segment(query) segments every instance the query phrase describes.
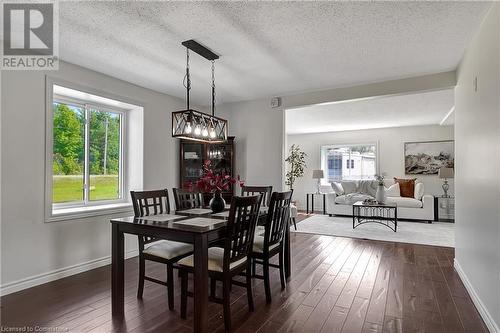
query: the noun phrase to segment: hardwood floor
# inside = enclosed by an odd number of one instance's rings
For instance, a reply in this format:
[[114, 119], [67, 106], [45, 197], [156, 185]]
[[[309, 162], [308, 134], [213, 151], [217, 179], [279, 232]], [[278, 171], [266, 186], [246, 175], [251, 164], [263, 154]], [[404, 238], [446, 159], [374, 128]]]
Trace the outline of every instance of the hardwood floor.
[[[292, 233], [292, 275], [286, 289], [281, 291], [278, 270], [273, 269], [271, 283], [273, 295], [273, 303], [266, 305], [262, 280], [254, 280], [255, 312], [249, 312], [244, 288], [233, 286], [231, 311], [234, 330], [238, 332], [431, 332], [487, 332], [486, 328], [453, 267], [454, 250], [450, 248], [361, 240], [308, 234]], [[22, 291], [1, 298], [1, 322], [3, 327], [23, 326], [56, 327], [59, 332], [191, 332], [193, 305], [189, 299], [187, 320], [180, 319], [180, 279], [175, 281], [175, 311], [168, 311], [167, 294], [163, 286], [146, 282], [143, 300], [136, 299], [138, 263], [136, 257], [126, 261], [125, 323], [113, 323], [110, 314], [110, 266], [104, 267]], [[210, 303], [209, 307], [210, 331], [223, 333], [222, 305]], [[147, 271], [152, 276], [163, 279], [167, 273], [164, 265], [147, 262]]]

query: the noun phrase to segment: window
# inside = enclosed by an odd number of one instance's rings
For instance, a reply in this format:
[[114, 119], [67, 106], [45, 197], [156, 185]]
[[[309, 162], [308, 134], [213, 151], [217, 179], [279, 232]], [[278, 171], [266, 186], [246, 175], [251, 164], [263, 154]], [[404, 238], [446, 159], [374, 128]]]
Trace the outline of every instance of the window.
[[51, 170], [48, 175], [51, 179], [46, 183], [51, 187], [48, 191], [52, 213], [79, 207], [83, 209], [91, 207], [125, 203], [126, 199], [124, 185], [124, 148], [126, 110], [112, 105], [120, 105], [120, 102], [56, 85], [53, 85], [52, 108], [48, 120], [48, 135], [52, 141], [48, 146], [48, 166]]
[[330, 145], [321, 147], [321, 164], [324, 171], [327, 176], [328, 182], [346, 180], [373, 179], [376, 172], [376, 144], [354, 144], [352, 145]]

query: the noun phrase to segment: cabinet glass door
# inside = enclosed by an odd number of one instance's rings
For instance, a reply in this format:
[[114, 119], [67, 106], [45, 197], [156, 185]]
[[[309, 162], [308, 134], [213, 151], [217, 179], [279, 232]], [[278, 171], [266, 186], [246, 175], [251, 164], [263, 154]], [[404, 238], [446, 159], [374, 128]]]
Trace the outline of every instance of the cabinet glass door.
[[183, 174], [184, 182], [187, 183], [191, 182], [194, 183], [203, 175], [204, 151], [204, 145], [197, 143], [185, 143], [184, 145], [183, 156], [182, 156], [184, 164]]

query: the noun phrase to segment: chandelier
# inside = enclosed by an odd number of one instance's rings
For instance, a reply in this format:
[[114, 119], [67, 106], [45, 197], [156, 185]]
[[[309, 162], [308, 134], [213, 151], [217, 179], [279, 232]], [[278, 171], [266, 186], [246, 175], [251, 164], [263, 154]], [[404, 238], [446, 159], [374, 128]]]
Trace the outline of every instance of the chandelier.
[[[186, 47], [186, 72], [184, 80], [184, 85], [186, 89], [186, 109], [172, 113], [172, 137], [202, 142], [213, 143], [220, 143], [227, 140], [228, 125], [226, 120], [215, 116], [215, 60], [220, 57], [204, 46], [193, 40], [183, 41], [182, 45]], [[204, 113], [190, 108], [190, 94], [191, 84], [189, 66], [189, 62], [190, 50], [211, 61], [212, 65], [212, 114]]]

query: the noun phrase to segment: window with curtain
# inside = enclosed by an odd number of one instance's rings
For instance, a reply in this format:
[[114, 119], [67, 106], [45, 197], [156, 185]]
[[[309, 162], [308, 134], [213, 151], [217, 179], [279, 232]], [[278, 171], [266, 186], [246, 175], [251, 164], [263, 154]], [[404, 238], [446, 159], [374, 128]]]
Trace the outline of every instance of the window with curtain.
[[376, 144], [350, 144], [348, 145], [327, 145], [321, 147], [321, 162], [327, 182], [329, 183], [334, 181], [349, 180], [374, 179], [376, 173], [377, 159], [377, 153]]

